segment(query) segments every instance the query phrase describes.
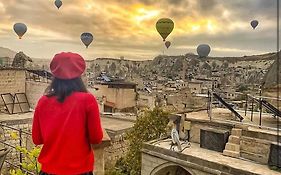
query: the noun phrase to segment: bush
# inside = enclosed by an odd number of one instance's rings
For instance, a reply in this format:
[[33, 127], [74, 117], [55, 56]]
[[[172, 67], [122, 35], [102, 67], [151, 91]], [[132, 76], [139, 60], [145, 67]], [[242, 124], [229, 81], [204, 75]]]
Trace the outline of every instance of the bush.
[[[41, 166], [37, 159], [40, 153], [41, 149], [40, 147], [34, 147], [30, 150], [28, 150], [24, 147], [16, 146], [16, 150], [22, 153], [23, 155], [23, 161], [21, 164], [22, 169], [18, 168], [19, 169], [14, 169], [10, 170], [10, 175], [26, 175], [26, 171], [23, 170], [26, 170], [30, 172], [32, 172], [35, 174], [39, 174], [40, 170], [41, 170]], [[18, 135], [17, 137], [16, 133], [12, 133], [10, 134], [13, 139], [17, 139]]]
[[154, 108], [153, 110], [149, 110], [145, 111], [138, 117], [136, 122], [132, 129], [128, 132], [126, 136], [128, 140], [129, 144], [128, 151], [124, 158], [118, 160], [116, 164], [116, 169], [115, 173], [122, 173], [120, 174], [110, 174], [113, 175], [141, 175], [141, 149], [143, 143], [149, 141], [159, 138], [161, 134], [166, 134], [166, 127], [169, 121], [168, 117], [169, 113], [160, 108]]

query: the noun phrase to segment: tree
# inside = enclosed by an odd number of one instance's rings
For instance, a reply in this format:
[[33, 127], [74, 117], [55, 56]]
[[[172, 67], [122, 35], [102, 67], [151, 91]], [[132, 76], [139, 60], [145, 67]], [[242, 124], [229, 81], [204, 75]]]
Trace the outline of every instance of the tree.
[[116, 167], [117, 168], [119, 173], [121, 172], [122, 173], [126, 175], [140, 175], [141, 173], [141, 153], [142, 143], [150, 141], [159, 138], [161, 134], [166, 134], [166, 127], [168, 123], [169, 119], [168, 120], [169, 113], [160, 108], [154, 108], [153, 110], [149, 110], [145, 111], [139, 116], [138, 117], [136, 122], [132, 129], [128, 132], [126, 138], [128, 139], [129, 145], [128, 151], [125, 157], [117, 162]]

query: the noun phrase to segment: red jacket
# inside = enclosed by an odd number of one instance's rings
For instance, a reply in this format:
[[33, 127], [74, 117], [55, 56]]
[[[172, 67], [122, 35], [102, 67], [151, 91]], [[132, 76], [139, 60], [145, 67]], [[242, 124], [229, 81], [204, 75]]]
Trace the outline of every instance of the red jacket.
[[42, 96], [39, 101], [35, 110], [32, 129], [32, 138], [35, 145], [44, 144], [38, 159], [42, 166], [42, 171], [50, 174], [63, 175], [74, 175], [93, 171], [94, 157], [90, 144], [99, 144], [102, 140], [103, 134], [101, 126], [99, 111], [97, 102], [94, 96], [89, 93], [79, 92], [75, 92], [68, 96], [63, 103], [57, 101], [56, 97], [50, 97]]

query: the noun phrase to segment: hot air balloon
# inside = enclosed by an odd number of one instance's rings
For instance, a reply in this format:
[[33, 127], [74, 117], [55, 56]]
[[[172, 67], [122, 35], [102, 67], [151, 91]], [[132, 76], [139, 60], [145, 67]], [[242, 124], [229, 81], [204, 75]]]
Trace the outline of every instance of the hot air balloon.
[[252, 28], [254, 29], [258, 26], [259, 22], [256, 20], [252, 20], [250, 24], [251, 24]]
[[209, 54], [211, 50], [210, 46], [206, 44], [200, 44], [197, 48], [197, 52], [200, 58], [201, 57], [207, 57]]
[[170, 47], [171, 43], [170, 41], [166, 41], [165, 44], [166, 48], [168, 49]]
[[62, 1], [60, 0], [55, 0], [55, 3], [54, 1], [55, 6], [59, 9], [62, 5]]
[[27, 30], [27, 26], [23, 23], [18, 23], [14, 24], [13, 28], [15, 32], [19, 37], [20, 40], [24, 34], [25, 34]]
[[81, 40], [84, 44], [86, 47], [87, 49], [88, 47], [92, 42], [93, 40], [93, 35], [90, 33], [85, 33], [87, 32], [81, 34]]
[[174, 23], [171, 19], [167, 18], [162, 18], [158, 20], [156, 24], [156, 28], [158, 32], [161, 36], [163, 39], [164, 42], [165, 40], [172, 31], [173, 31], [174, 27]]

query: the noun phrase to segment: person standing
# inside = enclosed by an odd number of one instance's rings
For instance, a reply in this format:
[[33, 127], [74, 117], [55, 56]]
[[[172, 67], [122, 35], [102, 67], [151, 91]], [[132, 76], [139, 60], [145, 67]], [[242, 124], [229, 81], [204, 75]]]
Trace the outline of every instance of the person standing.
[[32, 128], [32, 138], [35, 145], [43, 145], [38, 160], [41, 164], [41, 175], [91, 175], [94, 169], [94, 154], [91, 145], [101, 143], [103, 135], [97, 101], [93, 95], [88, 92], [81, 78], [82, 73], [85, 71], [86, 65], [84, 60], [79, 54], [67, 52], [63, 52], [55, 55], [50, 64], [50, 69], [53, 75], [53, 80], [45, 95], [40, 98], [35, 109]]

